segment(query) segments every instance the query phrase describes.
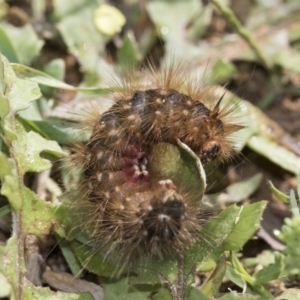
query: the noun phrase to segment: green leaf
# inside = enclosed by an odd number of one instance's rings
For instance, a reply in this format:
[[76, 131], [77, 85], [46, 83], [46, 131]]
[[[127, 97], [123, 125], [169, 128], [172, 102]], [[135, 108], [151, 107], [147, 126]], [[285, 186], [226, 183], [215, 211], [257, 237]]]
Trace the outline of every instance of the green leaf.
[[30, 67], [18, 64], [11, 64], [12, 67], [19, 77], [27, 79], [42, 85], [48, 86], [60, 89], [83, 92], [84, 93], [101, 95], [102, 94], [106, 94], [111, 91], [110, 90], [106, 88], [93, 88], [75, 87], [65, 83], [41, 71], [31, 68]]
[[184, 189], [188, 193], [195, 194], [195, 201], [200, 202], [202, 199], [206, 186], [206, 177], [205, 172], [199, 158], [191, 150], [188, 146], [178, 141], [178, 147], [167, 143], [160, 143], [155, 145], [152, 150], [152, 158], [149, 167], [149, 169], [155, 181], [170, 179], [179, 187]]
[[17, 245], [19, 242], [17, 239], [16, 235], [13, 235], [7, 242], [5, 246], [0, 247], [0, 297], [3, 298], [7, 297], [11, 294], [11, 299], [16, 299], [16, 294], [20, 299], [29, 300], [51, 299], [66, 300], [92, 300], [93, 298], [89, 293], [76, 294], [57, 292], [52, 291], [48, 288], [35, 287], [31, 283], [24, 279], [22, 286], [17, 284], [17, 277], [20, 272], [23, 277], [25, 275], [25, 271], [24, 266], [22, 261], [17, 260], [17, 255], [12, 255], [18, 251]]
[[273, 299], [273, 297], [271, 293], [262, 285], [256, 282], [254, 278], [248, 274], [244, 267], [243, 266], [234, 253], [230, 252], [230, 261], [235, 272], [244, 280], [248, 283], [250, 284], [251, 288], [259, 294], [265, 297], [267, 298], [265, 299]]
[[6, 205], [0, 208], [0, 218], [11, 212], [11, 209], [9, 205]]
[[234, 228], [226, 238], [223, 245], [223, 250], [240, 250], [243, 246], [253, 235], [260, 227], [260, 221], [263, 211], [266, 206], [266, 201], [259, 201], [261, 202], [254, 203], [246, 206], [242, 206], [236, 218]]
[[[8, 281], [11, 287], [11, 290], [4, 282], [4, 286], [6, 288], [6, 292], [10, 291], [11, 294], [16, 294], [21, 293], [22, 287], [17, 285], [18, 280], [17, 279], [18, 274], [24, 274], [25, 270], [23, 262], [17, 260], [17, 237], [18, 236], [14, 235], [7, 241], [5, 246], [0, 247], [0, 272]], [[1, 284], [0, 293], [5, 291], [5, 290], [1, 290], [2, 286]]]
[[223, 60], [225, 59], [221, 58], [219, 59], [218, 59], [214, 66], [212, 70], [212, 74], [214, 74], [216, 78], [219, 82], [223, 82], [227, 81], [232, 78], [238, 75], [238, 72], [234, 64], [228, 60]]
[[[65, 76], [65, 68], [66, 70], [65, 62], [64, 60], [59, 58], [60, 59], [54, 59], [52, 60], [42, 68], [42, 71], [46, 73], [48, 75], [60, 81], [63, 81]], [[44, 96], [45, 97], [49, 99], [54, 98], [55, 98], [55, 89], [51, 87], [43, 86], [41, 86], [41, 91]]]
[[[265, 300], [268, 299], [263, 296], [248, 294], [239, 294], [235, 292], [231, 292], [217, 299], [224, 300], [246, 300]], [[273, 298], [269, 298], [270, 300]]]
[[[185, 269], [185, 274], [190, 274], [197, 262], [198, 264], [197, 270], [204, 266], [204, 263], [211, 260], [217, 262], [222, 252], [229, 249], [238, 249], [242, 247], [245, 242], [249, 239], [258, 227], [260, 217], [265, 204], [264, 202], [260, 202], [241, 208], [239, 208], [234, 205], [230, 206], [216, 217], [210, 218], [200, 231], [200, 236], [198, 240], [194, 245], [190, 247], [186, 254], [184, 267]], [[247, 224], [248, 220], [252, 223], [253, 228]]]
[[[37, 101], [33, 101], [27, 109], [23, 110], [18, 113], [18, 120], [22, 121], [22, 119], [31, 120], [41, 120], [43, 119], [42, 114], [39, 107], [39, 102], [43, 102], [44, 99], [43, 98], [39, 98]], [[44, 114], [44, 111], [43, 112]]]
[[[7, 99], [5, 98], [1, 95], [0, 96], [0, 118], [4, 118], [5, 114], [6, 116], [9, 110], [9, 107]], [[0, 84], [1, 86], [1, 82]]]
[[[57, 221], [54, 206], [47, 202], [42, 201], [33, 191], [24, 186], [23, 179], [26, 172], [40, 172], [49, 169], [51, 166], [49, 160], [40, 156], [62, 157], [63, 153], [57, 143], [53, 141], [47, 141], [37, 134], [33, 132], [26, 132], [22, 126], [16, 119], [16, 113], [29, 107], [31, 101], [35, 100], [40, 96], [40, 92], [36, 83], [17, 78], [6, 58], [1, 55], [0, 71], [1, 85], [0, 89], [1, 97], [1, 101], [5, 100], [8, 104], [8, 110], [2, 119], [0, 120], [3, 133], [3, 139], [10, 153], [10, 158], [6, 158], [1, 155], [1, 159], [5, 161], [4, 168], [1, 175], [1, 193], [6, 196], [12, 209], [13, 221], [13, 229], [12, 238], [8, 241], [6, 246], [0, 250], [0, 272], [4, 274], [11, 284], [13, 292], [20, 299], [34, 299], [34, 289], [27, 289], [24, 279], [25, 272], [24, 257], [24, 237], [29, 233], [37, 235], [48, 234], [53, 227], [58, 231], [63, 231], [60, 227], [61, 224]], [[25, 296], [28, 291], [31, 296]], [[6, 170], [9, 166], [10, 170]]]
[[56, 212], [57, 206], [51, 204], [51, 203], [43, 201], [33, 192], [29, 189], [25, 188], [22, 195], [24, 201], [23, 204], [23, 209], [22, 213], [23, 217], [23, 230], [25, 233], [37, 235], [37, 236], [49, 234], [51, 230], [56, 229], [54, 230], [59, 231], [64, 230], [64, 223], [56, 218]]
[[276, 280], [284, 276], [286, 276], [286, 274], [282, 274], [285, 268], [285, 257], [284, 255], [280, 253], [276, 253], [275, 259], [275, 263], [269, 266], [264, 268], [253, 274], [253, 278], [254, 278], [256, 283], [261, 284], [265, 283], [272, 280]]
[[233, 282], [233, 283], [239, 287], [244, 291], [245, 288], [246, 290], [247, 285], [246, 281], [238, 274], [237, 273], [233, 267], [229, 264], [228, 264], [226, 269], [226, 273], [225, 274], [226, 278]]
[[[128, 283], [129, 279], [125, 277], [117, 280], [107, 280], [103, 279], [102, 283], [104, 290], [104, 296], [105, 294], [104, 300], [149, 300], [152, 293], [156, 294], [155, 293], [155, 289], [157, 291], [160, 287], [146, 286], [139, 288], [137, 286], [133, 286]], [[153, 299], [162, 300], [166, 298], [156, 297]]]
[[[185, 36], [186, 34], [186, 28], [194, 16], [201, 13], [202, 9], [202, 6], [200, 2], [195, 0], [187, 0], [183, 1], [173, 1], [171, 6], [167, 1], [152, 1], [147, 3], [146, 9], [151, 19], [157, 28], [161, 38], [166, 42], [167, 49], [173, 56], [175, 55], [181, 59], [188, 57], [190, 60], [198, 56], [199, 58], [199, 47], [197, 47], [188, 41]], [[174, 49], [176, 49], [176, 53], [174, 53]]]
[[286, 243], [285, 253], [286, 255], [285, 260], [286, 266], [286, 270], [290, 275], [294, 275], [299, 276], [300, 274], [300, 262], [299, 264], [300, 250], [299, 246], [300, 240], [300, 216], [295, 216], [292, 218], [287, 218], [283, 221], [286, 223], [282, 226], [281, 231], [278, 237], [281, 240]]
[[122, 47], [118, 50], [117, 54], [119, 63], [124, 66], [135, 66], [139, 63], [140, 63], [142, 59], [142, 55], [141, 54], [134, 36], [132, 32], [127, 32], [127, 33], [124, 38]]
[[295, 217], [299, 217], [300, 215], [300, 214], [296, 198], [294, 190], [291, 190], [290, 193], [290, 208], [293, 216]]
[[162, 280], [165, 279], [169, 280], [171, 282], [175, 282], [178, 278], [178, 269], [177, 260], [170, 258], [164, 259], [156, 259], [148, 260], [142, 259], [136, 262], [135, 262], [133, 270], [139, 274], [135, 277], [131, 277], [130, 283], [135, 284], [161, 284]]
[[58, 23], [56, 25], [66, 44], [69, 50], [78, 60], [81, 66], [81, 70], [86, 74], [85, 81], [90, 85], [94, 85], [98, 83], [101, 74], [99, 73], [101, 69], [100, 58], [99, 54], [103, 53], [105, 49], [105, 44], [110, 38], [101, 33], [97, 29], [94, 23], [94, 14], [99, 5], [98, 1], [92, 0], [87, 0], [65, 1], [55, 0], [53, 3], [54, 13], [60, 18]]
[[56, 0], [52, 1], [54, 2], [55, 14], [58, 19], [61, 19], [66, 17], [70, 15], [80, 13], [80, 12], [84, 6], [94, 4], [96, 8], [96, 5], [97, 1], [93, 1], [89, 0], [90, 1], [82, 0], [69, 0], [65, 1]]
[[31, 24], [27, 23], [27, 24], [21, 27], [16, 27], [12, 25], [8, 24], [1, 24], [0, 29], [0, 36], [3, 40], [0, 39], [0, 50], [2, 54], [8, 57], [11, 62], [19, 63], [29, 65], [38, 54], [39, 54], [44, 42], [38, 38]]
[[[11, 284], [10, 284], [8, 279], [0, 272], [0, 298], [5, 298], [10, 296], [11, 294]], [[1, 252], [1, 248], [0, 250]]]
[[76, 258], [70, 246], [70, 243], [63, 239], [58, 236], [57, 237], [58, 243], [60, 248], [62, 252], [72, 273], [75, 277], [79, 277], [81, 275], [82, 269], [82, 268], [79, 262]]
[[262, 178], [262, 175], [263, 174], [259, 173], [247, 179], [234, 184], [230, 185], [226, 188], [226, 193], [220, 193], [222, 194], [216, 196], [218, 202], [224, 203], [228, 202], [230, 203], [235, 202], [239, 202], [247, 198], [253, 194], [256, 190], [261, 182]]
[[[198, 13], [198, 17], [193, 19], [192, 20], [187, 29], [187, 38], [192, 41], [195, 42], [199, 40], [206, 34], [208, 29], [211, 24], [214, 10], [213, 6], [209, 5], [203, 5], [203, 3], [201, 9]], [[214, 78], [215, 73], [212, 70], [212, 74]]]
[[201, 292], [211, 299], [218, 292], [223, 280], [224, 275], [226, 270], [226, 258], [224, 254], [223, 254], [220, 261], [217, 266], [216, 268], [206, 281], [201, 288]]
[[18, 157], [19, 165], [22, 169], [23, 175], [27, 172], [41, 172], [50, 168], [51, 164], [49, 160], [41, 157], [41, 154], [45, 155], [49, 155], [54, 158], [60, 158], [64, 156], [64, 154], [57, 143], [58, 142], [46, 140], [36, 133], [31, 131], [27, 133], [20, 124], [16, 122], [16, 129], [15, 133], [19, 138], [13, 142], [14, 152]]
[[281, 295], [276, 297], [275, 299], [278, 300], [293, 300], [300, 299], [300, 290], [295, 288], [290, 288], [292, 289], [288, 289], [284, 291]]
[[[173, 300], [172, 296], [170, 292], [167, 288], [162, 286], [157, 289], [157, 286], [152, 286], [153, 291], [152, 294], [150, 294], [149, 298], [154, 300]], [[129, 282], [130, 284], [130, 281]], [[151, 298], [152, 296], [152, 299]]]
[[268, 181], [271, 191], [275, 197], [283, 202], [288, 203], [290, 198], [289, 196], [280, 191], [275, 187], [271, 181]]
[[270, 140], [263, 136], [253, 136], [248, 142], [248, 146], [253, 150], [258, 153], [266, 157], [271, 161], [285, 170], [287, 170], [295, 174], [298, 174], [300, 170], [300, 159], [297, 155], [283, 147], [279, 145], [275, 142]]
[[118, 275], [119, 270], [118, 270], [117, 266], [112, 263], [102, 255], [99, 249], [94, 249], [84, 244], [74, 240], [70, 244], [71, 247], [76, 257], [84, 268], [93, 273], [104, 276], [109, 277], [113, 275]]
[[48, 234], [52, 227], [56, 226], [59, 231], [60, 222], [59, 224], [56, 219], [55, 214], [56, 207], [50, 204], [39, 199], [37, 195], [29, 189], [23, 186], [19, 189], [19, 182], [15, 176], [5, 176], [5, 180], [3, 182], [1, 193], [7, 197], [14, 211], [22, 209], [23, 214], [22, 225], [22, 230], [27, 233], [36, 234], [34, 235], [44, 234]]
[[20, 271], [24, 276], [25, 272], [23, 265], [21, 268], [20, 262], [16, 260], [16, 256], [12, 255], [12, 254], [17, 252], [17, 240], [15, 236], [8, 240], [6, 246], [0, 247], [0, 297], [3, 298], [7, 297], [11, 295], [11, 299], [16, 299], [16, 294], [20, 299], [29, 300], [50, 299], [69, 300], [90, 300], [95, 299], [88, 293], [82, 293], [78, 294], [64, 293], [56, 291], [57, 292], [52, 291], [48, 288], [35, 287], [29, 282], [24, 278], [22, 286], [20, 285], [15, 285], [16, 277]]
[[12, 42], [7, 32], [3, 26], [1, 24], [0, 26], [0, 52], [10, 60], [8, 61], [15, 62], [19, 62], [16, 51], [13, 46]]
[[202, 293], [199, 289], [192, 286], [190, 289], [190, 291], [187, 298], [189, 300], [208, 300], [211, 298], [206, 297], [206, 295]]
[[[196, 263], [204, 262], [212, 257], [218, 261], [220, 256], [223, 251], [223, 244], [226, 239], [234, 229], [238, 217], [241, 209], [234, 205], [231, 205], [225, 210], [221, 212], [218, 216], [210, 218], [206, 223], [201, 230], [199, 234], [199, 238], [195, 244], [190, 247], [186, 254], [185, 261], [185, 268], [188, 275], [194, 267]], [[202, 266], [200, 265], [198, 269]]]
[[201, 201], [205, 191], [206, 187], [206, 175], [204, 169], [198, 156], [185, 144], [178, 140], [177, 143], [179, 147], [180, 154], [183, 165], [181, 170], [178, 170], [178, 174], [181, 178], [183, 186], [185, 186], [187, 191], [197, 191], [198, 202]]
[[298, 63], [300, 59], [300, 55], [298, 52], [294, 51], [290, 48], [288, 49], [282, 50], [277, 53], [274, 59], [276, 60], [274, 61], [285, 69], [293, 71], [299, 74], [300, 72], [300, 68], [299, 63]]
[[[21, 110], [23, 110], [29, 107], [31, 101], [38, 99], [41, 95], [37, 84], [26, 80], [18, 79], [14, 73], [9, 63], [5, 57], [1, 55], [0, 72], [1, 85], [0, 90], [1, 95], [0, 102], [4, 101], [9, 103], [9, 111], [13, 114]], [[5, 122], [5, 118], [8, 114], [3, 114], [4, 122], [7, 125]]]
[[64, 79], [65, 73], [65, 63], [63, 59], [54, 59], [45, 65], [43, 69], [45, 73], [51, 76], [56, 79], [61, 81]]
[[89, 293], [88, 292], [84, 293], [65, 293], [58, 291], [53, 291], [48, 288], [37, 287], [27, 284], [29, 285], [24, 288], [24, 300], [41, 300], [39, 299], [48, 300], [54, 300], [52, 299], [59, 300], [94, 300], [94, 297]]
[[235, 184], [230, 185], [227, 189], [227, 192], [229, 197], [232, 201], [237, 202], [248, 197], [256, 191], [263, 177], [264, 176], [260, 173], [253, 176], [248, 179]]
[[273, 250], [265, 250], [263, 251], [255, 257], [252, 257], [246, 258], [243, 260], [243, 264], [245, 268], [251, 268], [256, 266], [259, 265], [263, 267], [266, 267], [272, 264], [274, 264], [275, 260], [275, 254], [278, 253], [273, 251]]
[[11, 169], [8, 158], [6, 156], [4, 153], [0, 152], [0, 167], [1, 165], [0, 172], [0, 180], [3, 180], [3, 177], [6, 175], [11, 175]]
[[23, 126], [28, 130], [32, 130], [38, 133], [44, 137], [50, 140], [55, 141], [62, 145], [70, 145], [70, 143], [86, 141], [86, 136], [79, 134], [78, 130], [73, 122], [62, 121], [57, 119], [35, 120], [30, 120], [22, 118], [19, 118]]

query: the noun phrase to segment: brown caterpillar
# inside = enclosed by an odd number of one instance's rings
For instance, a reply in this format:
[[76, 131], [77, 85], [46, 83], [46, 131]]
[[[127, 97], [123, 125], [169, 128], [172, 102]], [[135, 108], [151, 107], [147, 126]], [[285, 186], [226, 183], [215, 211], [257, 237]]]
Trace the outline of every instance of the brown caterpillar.
[[221, 108], [222, 97], [218, 100], [211, 89], [203, 86], [201, 82], [187, 76], [185, 68], [172, 64], [158, 72], [150, 65], [146, 83], [135, 79], [132, 74], [121, 78], [121, 83], [115, 94], [115, 104], [103, 114], [93, 113], [91, 119], [84, 126], [93, 133], [87, 143], [73, 146], [72, 162], [83, 169], [84, 173], [74, 205], [78, 214], [81, 226], [86, 228], [91, 238], [109, 253], [117, 253], [120, 262], [127, 263], [134, 256], [163, 257], [181, 252], [193, 242], [199, 233], [198, 231], [205, 219], [193, 192], [182, 187], [178, 178], [162, 178], [156, 170], [162, 163], [159, 152], [169, 145], [177, 145], [178, 139], [190, 147], [196, 154], [204, 165], [217, 159], [227, 161], [235, 151], [229, 135], [242, 127], [231, 120], [232, 109]]

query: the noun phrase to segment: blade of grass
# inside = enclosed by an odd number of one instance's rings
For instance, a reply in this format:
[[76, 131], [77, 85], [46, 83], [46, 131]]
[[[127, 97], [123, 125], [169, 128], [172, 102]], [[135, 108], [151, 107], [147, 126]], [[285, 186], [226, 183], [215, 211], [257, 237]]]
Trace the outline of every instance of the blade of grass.
[[9, 213], [10, 211], [11, 213], [11, 209], [10, 205], [6, 205], [0, 208], [0, 217], [2, 217]]
[[300, 215], [298, 207], [296, 198], [294, 190], [291, 190], [290, 195], [290, 208], [293, 216], [295, 217], [299, 217]]

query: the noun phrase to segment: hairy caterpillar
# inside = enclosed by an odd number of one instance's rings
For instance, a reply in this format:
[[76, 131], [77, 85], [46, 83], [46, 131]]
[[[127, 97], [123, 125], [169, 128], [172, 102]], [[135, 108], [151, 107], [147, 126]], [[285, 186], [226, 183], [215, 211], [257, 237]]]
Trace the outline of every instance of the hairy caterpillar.
[[205, 220], [201, 208], [192, 191], [188, 191], [180, 184], [180, 178], [171, 178], [162, 176], [159, 171], [164, 162], [160, 155], [167, 147], [176, 147], [178, 140], [190, 147], [204, 165], [216, 160], [228, 160], [234, 152], [233, 142], [229, 135], [242, 127], [231, 119], [232, 108], [221, 108], [222, 97], [217, 99], [212, 90], [186, 74], [186, 69], [179, 65], [171, 64], [157, 71], [150, 65], [145, 81], [136, 79], [132, 74], [121, 78], [121, 83], [116, 90], [114, 96], [115, 103], [103, 114], [98, 114], [96, 107], [84, 127], [92, 132], [88, 142], [75, 145], [71, 157], [72, 162], [83, 169], [83, 175], [74, 204], [79, 218], [80, 226], [85, 227], [94, 241], [99, 241], [99, 247], [106, 247], [108, 253], [116, 253], [122, 263], [126, 263], [134, 256], [163, 257], [181, 252], [195, 240], [198, 230]]

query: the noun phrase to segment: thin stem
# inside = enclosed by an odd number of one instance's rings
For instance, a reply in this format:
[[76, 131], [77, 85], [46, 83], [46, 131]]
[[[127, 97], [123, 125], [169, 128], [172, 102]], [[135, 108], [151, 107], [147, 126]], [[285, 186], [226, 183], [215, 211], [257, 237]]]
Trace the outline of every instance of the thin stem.
[[255, 54], [261, 61], [265, 66], [266, 68], [271, 69], [272, 67], [272, 63], [268, 58], [263, 52], [252, 37], [249, 31], [242, 25], [233, 12], [230, 8], [225, 5], [219, 0], [211, 0], [212, 3], [218, 8], [225, 18], [231, 25], [240, 37], [244, 39], [247, 44], [248, 44]]

